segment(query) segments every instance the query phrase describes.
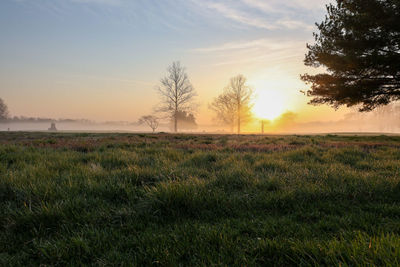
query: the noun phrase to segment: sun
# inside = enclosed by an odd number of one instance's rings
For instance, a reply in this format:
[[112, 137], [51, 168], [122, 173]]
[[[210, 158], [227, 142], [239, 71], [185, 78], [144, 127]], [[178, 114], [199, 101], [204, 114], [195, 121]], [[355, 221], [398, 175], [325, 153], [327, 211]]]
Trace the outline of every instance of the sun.
[[280, 116], [285, 110], [285, 99], [283, 94], [279, 90], [267, 89], [261, 89], [256, 91], [256, 97], [254, 103], [253, 112], [257, 118], [262, 119], [273, 120]]

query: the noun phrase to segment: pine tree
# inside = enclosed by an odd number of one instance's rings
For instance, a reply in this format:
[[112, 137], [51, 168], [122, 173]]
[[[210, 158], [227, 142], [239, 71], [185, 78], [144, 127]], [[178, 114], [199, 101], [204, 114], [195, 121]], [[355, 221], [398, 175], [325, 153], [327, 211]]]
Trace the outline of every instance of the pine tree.
[[400, 0], [337, 0], [335, 5], [328, 5], [325, 21], [317, 25], [319, 33], [314, 33], [315, 44], [307, 46], [309, 50], [304, 62], [307, 66], [318, 67], [324, 67], [328, 72], [315, 75], [303, 74], [301, 79], [312, 86], [307, 93], [312, 99], [309, 104], [327, 104], [337, 108], [342, 105], [349, 106], [360, 106], [360, 111], [368, 111], [400, 99]]

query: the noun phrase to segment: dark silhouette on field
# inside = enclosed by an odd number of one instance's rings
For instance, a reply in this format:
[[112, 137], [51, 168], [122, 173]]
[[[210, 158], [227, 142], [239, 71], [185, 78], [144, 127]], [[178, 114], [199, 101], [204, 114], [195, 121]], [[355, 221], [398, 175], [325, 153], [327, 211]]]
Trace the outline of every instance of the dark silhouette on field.
[[51, 132], [57, 131], [56, 125], [53, 121], [51, 124], [51, 127], [47, 129], [49, 130], [47, 131], [53, 131]]

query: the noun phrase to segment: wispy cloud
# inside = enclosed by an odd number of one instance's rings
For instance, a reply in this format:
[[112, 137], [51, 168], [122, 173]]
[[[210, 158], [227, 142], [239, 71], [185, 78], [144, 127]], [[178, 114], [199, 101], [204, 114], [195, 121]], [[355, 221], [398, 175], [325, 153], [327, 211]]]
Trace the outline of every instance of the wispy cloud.
[[261, 18], [255, 17], [245, 13], [232, 8], [227, 5], [220, 3], [208, 2], [202, 2], [201, 6], [202, 5], [210, 9], [212, 9], [216, 11], [225, 17], [233, 20], [240, 23], [259, 28], [269, 29], [270, 30], [278, 28], [276, 26]]
[[256, 8], [266, 13], [284, 13], [286, 14], [292, 10], [320, 10], [324, 8], [324, 7], [330, 0], [285, 0], [286, 1], [278, 0], [267, 0], [269, 1], [261, 0], [242, 0], [242, 2], [249, 6]]
[[309, 31], [313, 29], [314, 28], [313, 24], [309, 24], [302, 21], [290, 19], [291, 18], [286, 18], [276, 21], [276, 25], [282, 26], [282, 27], [293, 30], [294, 29], [301, 29]]
[[[330, 3], [334, 1], [332, 0], [290, 0], [286, 2], [288, 7], [295, 7], [304, 9], [309, 10], [321, 10], [325, 9], [325, 6]], [[279, 3], [280, 1], [278, 0], [274, 0]]]
[[214, 11], [226, 18], [240, 24], [252, 27], [269, 30], [287, 29], [291, 30], [296, 29], [310, 30], [314, 24], [297, 18], [299, 11], [303, 10], [320, 10], [324, 5], [324, 1], [318, 0], [289, 0], [283, 3], [279, 0], [262, 1], [258, 0], [243, 0], [234, 2], [227, 0], [218, 2], [203, 0], [191, 0], [200, 7]]
[[274, 3], [273, 2], [275, 1], [268, 1], [250, 0], [242, 0], [242, 2], [249, 6], [256, 8], [264, 12], [271, 13], [281, 12], [282, 10], [282, 8], [281, 8]]
[[305, 50], [305, 42], [301, 40], [294, 40], [266, 38], [259, 39], [248, 41], [241, 41], [224, 43], [219, 45], [201, 48], [197, 48], [192, 50], [193, 53], [208, 54], [213, 55], [214, 59], [216, 57], [220, 58], [220, 61], [214, 64], [215, 66], [239, 64], [245, 64], [259, 62], [257, 63], [280, 64], [285, 64], [294, 60], [301, 61], [301, 59]]
[[249, 41], [244, 41], [230, 42], [215, 46], [193, 49], [192, 52], [200, 52], [204, 53], [213, 52], [223, 52], [235, 50], [245, 50], [264, 49], [262, 50], [269, 49], [267, 50], [281, 49], [284, 47], [292, 47], [298, 44], [300, 42], [289, 41], [274, 39], [263, 38]]

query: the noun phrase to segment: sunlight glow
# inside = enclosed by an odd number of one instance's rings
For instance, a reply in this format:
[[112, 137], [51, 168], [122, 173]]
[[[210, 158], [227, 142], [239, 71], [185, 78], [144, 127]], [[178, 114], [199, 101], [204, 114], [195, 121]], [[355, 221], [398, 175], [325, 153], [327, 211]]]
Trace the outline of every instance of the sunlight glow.
[[286, 110], [285, 103], [285, 99], [283, 94], [279, 90], [265, 89], [261, 89], [256, 91], [256, 98], [254, 104], [253, 111], [256, 116], [260, 119], [264, 119], [273, 120], [280, 116]]

